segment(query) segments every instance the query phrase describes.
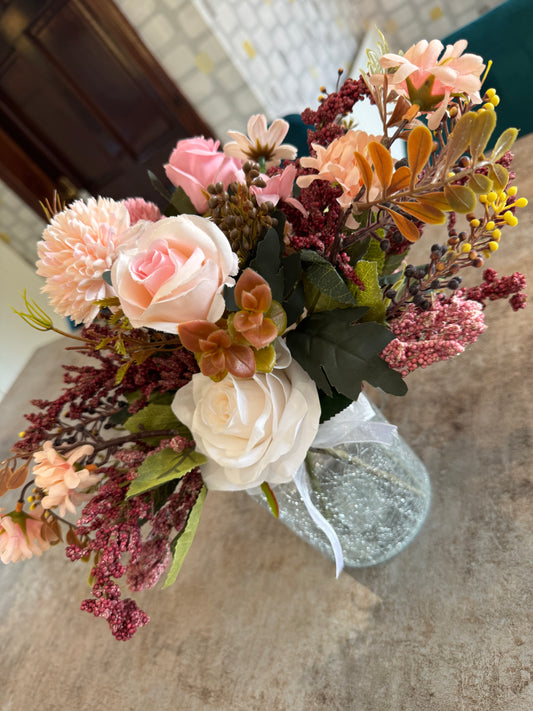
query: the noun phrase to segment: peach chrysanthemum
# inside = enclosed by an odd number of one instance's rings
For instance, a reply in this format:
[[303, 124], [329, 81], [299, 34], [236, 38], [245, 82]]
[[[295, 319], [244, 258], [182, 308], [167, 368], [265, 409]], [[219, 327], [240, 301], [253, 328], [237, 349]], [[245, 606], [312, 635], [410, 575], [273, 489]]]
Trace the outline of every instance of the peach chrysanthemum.
[[153, 202], [142, 199], [144, 198], [136, 197], [125, 199], [123, 202], [128, 210], [130, 218], [130, 223], [132, 226], [141, 220], [145, 220], [155, 222], [162, 218], [163, 216], [158, 206]]
[[21, 511], [16, 511], [0, 516], [0, 560], [5, 564], [16, 562], [20, 559], [28, 559], [35, 555], [39, 556], [50, 547], [50, 542], [43, 537], [43, 522]]
[[380, 141], [382, 137], [377, 137], [358, 130], [349, 130], [347, 133], [334, 140], [326, 147], [313, 143], [313, 148], [316, 153], [316, 157], [302, 157], [299, 162], [303, 168], [315, 168], [319, 174], [299, 176], [296, 183], [302, 188], [308, 187], [311, 182], [318, 179], [336, 183], [342, 187], [343, 193], [338, 199], [339, 204], [346, 209], [354, 199], [360, 190], [362, 183], [360, 172], [353, 151], [357, 151], [368, 158], [368, 145], [370, 141]]
[[42, 292], [48, 294], [52, 305], [57, 313], [70, 318], [78, 323], [91, 323], [100, 311], [95, 301], [114, 296], [113, 288], [103, 279], [104, 272], [109, 271], [122, 241], [124, 233], [130, 225], [129, 211], [124, 204], [108, 198], [89, 198], [86, 204], [83, 200], [77, 200], [64, 210], [53, 217], [37, 246], [38, 252], [37, 273], [47, 279]]
[[85, 499], [84, 495], [80, 495], [76, 490], [88, 488], [99, 481], [99, 475], [90, 473], [87, 468], [75, 469], [74, 464], [80, 459], [93, 453], [93, 446], [85, 445], [78, 447], [71, 452], [66, 459], [53, 448], [52, 442], [48, 441], [43, 444], [43, 450], [34, 453], [33, 457], [35, 464], [33, 471], [36, 485], [46, 493], [41, 502], [44, 509], [59, 506], [62, 517], [66, 510], [76, 514], [75, 504]]

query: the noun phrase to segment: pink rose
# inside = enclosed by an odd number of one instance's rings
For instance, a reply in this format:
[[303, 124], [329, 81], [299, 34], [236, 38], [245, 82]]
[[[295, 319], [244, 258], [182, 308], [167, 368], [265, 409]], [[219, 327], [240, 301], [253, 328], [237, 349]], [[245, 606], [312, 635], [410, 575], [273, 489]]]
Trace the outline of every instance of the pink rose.
[[182, 187], [199, 213], [206, 213], [208, 205], [205, 193], [207, 186], [214, 183], [222, 182], [225, 188], [233, 181], [245, 183], [245, 178], [242, 168], [242, 161], [228, 156], [218, 150], [220, 142], [201, 137], [179, 140], [170, 157], [169, 163], [164, 166], [167, 177], [175, 187]]
[[178, 325], [184, 322], [203, 319], [215, 322], [222, 316], [225, 306], [222, 287], [235, 283], [231, 276], [238, 272], [238, 261], [224, 233], [209, 219], [191, 215], [182, 215], [178, 217], [168, 217], [155, 222], [139, 222], [127, 232], [127, 241], [113, 265], [111, 275], [112, 282], [124, 312], [134, 327], [146, 327], [176, 334]]

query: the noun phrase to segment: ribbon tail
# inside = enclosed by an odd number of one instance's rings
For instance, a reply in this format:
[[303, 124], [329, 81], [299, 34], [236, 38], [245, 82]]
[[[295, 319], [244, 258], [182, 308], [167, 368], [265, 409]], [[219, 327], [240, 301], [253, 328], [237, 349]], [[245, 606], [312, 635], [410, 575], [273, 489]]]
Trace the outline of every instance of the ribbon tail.
[[294, 481], [296, 487], [306, 507], [309, 514], [314, 522], [325, 534], [329, 541], [334, 554], [336, 569], [336, 578], [338, 578], [344, 567], [344, 563], [342, 549], [337, 535], [334, 529], [313, 504], [310, 497], [309, 482], [305, 466], [303, 463], [299, 468], [295, 476]]

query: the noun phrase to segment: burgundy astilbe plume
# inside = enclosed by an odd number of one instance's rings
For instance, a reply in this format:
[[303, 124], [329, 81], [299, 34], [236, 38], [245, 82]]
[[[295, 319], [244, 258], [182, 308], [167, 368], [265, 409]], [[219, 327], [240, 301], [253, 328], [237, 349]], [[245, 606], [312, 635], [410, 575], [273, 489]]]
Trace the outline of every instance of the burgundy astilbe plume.
[[461, 292], [465, 298], [479, 302], [485, 307], [487, 300], [491, 301], [501, 299], [508, 299], [512, 309], [515, 311], [525, 308], [527, 297], [523, 292], [526, 287], [526, 277], [518, 271], [509, 276], [499, 277], [497, 273], [494, 269], [488, 268], [483, 273], [483, 281], [480, 285], [466, 289], [462, 289]]

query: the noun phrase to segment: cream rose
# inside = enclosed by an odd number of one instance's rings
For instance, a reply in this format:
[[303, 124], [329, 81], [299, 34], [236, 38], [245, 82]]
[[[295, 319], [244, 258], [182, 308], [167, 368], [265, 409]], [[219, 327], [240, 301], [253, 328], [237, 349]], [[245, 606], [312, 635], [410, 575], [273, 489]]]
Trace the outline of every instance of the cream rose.
[[235, 281], [230, 277], [238, 271], [237, 257], [232, 251], [226, 236], [214, 223], [206, 218], [190, 215], [164, 218], [156, 222], [140, 221], [128, 231], [127, 240], [112, 267], [111, 280], [124, 312], [134, 327], [147, 327], [175, 334], [180, 323], [192, 320], [203, 319], [215, 322], [222, 316], [225, 306], [222, 290], [225, 284], [232, 285]]
[[172, 404], [172, 411], [191, 431], [196, 443], [196, 449], [208, 458], [201, 468], [203, 478], [209, 490], [243, 490], [259, 486], [265, 481], [271, 484], [285, 483], [293, 479], [317, 432], [320, 418], [320, 405], [315, 383], [294, 359], [287, 368], [276, 368], [270, 373], [257, 373], [250, 379], [241, 379], [228, 375], [218, 383], [201, 374], [194, 374], [192, 381], [178, 391]]

